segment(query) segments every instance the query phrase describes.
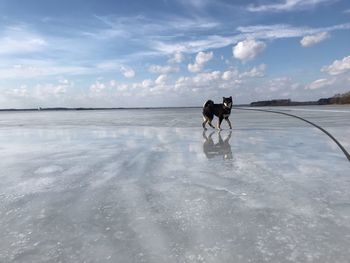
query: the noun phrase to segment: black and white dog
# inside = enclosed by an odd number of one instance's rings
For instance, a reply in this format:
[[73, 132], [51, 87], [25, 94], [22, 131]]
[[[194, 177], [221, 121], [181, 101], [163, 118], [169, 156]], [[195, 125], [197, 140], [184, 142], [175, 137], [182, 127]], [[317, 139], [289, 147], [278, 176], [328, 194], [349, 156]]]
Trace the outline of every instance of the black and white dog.
[[231, 130], [232, 128], [231, 123], [229, 119], [228, 119], [230, 115], [232, 107], [232, 98], [231, 96], [228, 98], [223, 97], [223, 103], [217, 104], [213, 104], [215, 103], [211, 100], [206, 101], [204, 105], [203, 106], [203, 119], [204, 121], [202, 125], [204, 129], [206, 129], [205, 125], [208, 123], [212, 128], [216, 128], [211, 123], [214, 117], [214, 115], [218, 117], [219, 118], [217, 126], [218, 129], [221, 130], [221, 124], [224, 118], [228, 123]]

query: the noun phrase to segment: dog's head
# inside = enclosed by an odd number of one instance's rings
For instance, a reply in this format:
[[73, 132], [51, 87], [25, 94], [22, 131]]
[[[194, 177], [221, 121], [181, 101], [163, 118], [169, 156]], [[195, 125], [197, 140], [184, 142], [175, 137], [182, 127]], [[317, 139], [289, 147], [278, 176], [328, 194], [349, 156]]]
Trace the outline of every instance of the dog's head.
[[232, 96], [231, 96], [228, 98], [223, 97], [223, 104], [225, 108], [230, 108], [231, 110], [232, 106]]

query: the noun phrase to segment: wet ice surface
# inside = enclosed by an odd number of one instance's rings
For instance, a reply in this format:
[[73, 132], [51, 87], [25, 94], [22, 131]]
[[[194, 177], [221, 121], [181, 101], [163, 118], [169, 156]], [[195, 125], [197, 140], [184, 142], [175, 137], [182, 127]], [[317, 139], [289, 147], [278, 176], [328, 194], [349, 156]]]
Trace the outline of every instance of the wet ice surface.
[[[134, 110], [67, 112], [0, 112], [0, 262], [350, 262], [350, 164], [341, 151], [325, 134], [301, 121], [286, 116], [258, 112], [234, 111], [231, 118], [234, 130], [224, 130], [220, 133], [210, 130], [202, 133], [200, 109]], [[350, 109], [345, 107], [273, 108], [305, 117], [326, 128], [350, 151]]]

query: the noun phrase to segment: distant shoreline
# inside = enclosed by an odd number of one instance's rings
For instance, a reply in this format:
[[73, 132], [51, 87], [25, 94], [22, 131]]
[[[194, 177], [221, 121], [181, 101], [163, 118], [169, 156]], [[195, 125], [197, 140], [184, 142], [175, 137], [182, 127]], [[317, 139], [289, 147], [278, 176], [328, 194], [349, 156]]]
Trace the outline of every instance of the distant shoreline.
[[39, 108], [29, 108], [19, 109], [15, 108], [5, 109], [0, 109], [0, 111], [87, 111], [112, 110], [132, 110], [147, 109], [145, 110], [152, 109], [177, 109], [198, 108], [202, 108], [198, 106], [187, 106], [185, 107], [129, 107], [114, 107], [108, 108], [102, 107], [104, 108], [96, 107], [98, 108], [91, 107], [87, 108], [83, 107], [76, 108], [64, 107], [59, 107]]
[[[146, 110], [169, 109], [201, 109], [203, 106], [187, 106], [181, 107], [131, 107], [130, 108], [126, 107], [99, 108], [85, 108], [81, 107], [77, 108], [61, 107], [39, 108], [38, 109], [34, 108], [27, 108], [19, 109], [15, 108], [5, 109], [0, 109], [0, 112], [31, 112], [36, 111], [34, 112], [47, 111], [94, 111], [117, 110]], [[341, 106], [350, 107], [350, 104], [323, 104], [296, 103], [288, 105], [258, 105], [244, 104], [234, 105], [234, 107], [253, 107], [251, 108], [258, 107], [277, 107], [286, 106], [290, 107], [305, 106]]]
[[[297, 102], [290, 99], [277, 99], [253, 102], [249, 104], [243, 104], [233, 105], [236, 107], [249, 107], [282, 106], [310, 106], [333, 105], [350, 105], [350, 92], [342, 94], [337, 94], [332, 97], [328, 98], [322, 98], [316, 101], [309, 101]], [[155, 109], [180, 109], [203, 108], [200, 106], [181, 106], [177, 107], [116, 107], [48, 107], [28, 108], [18, 109], [16, 108], [0, 109], [0, 112], [7, 111], [84, 111], [91, 110], [95, 111], [102, 110], [137, 110], [144, 109], [142, 110]]]
[[278, 99], [259, 101], [254, 102], [250, 103], [250, 106], [257, 106], [261, 107], [266, 106], [302, 106], [323, 105], [339, 105], [350, 104], [350, 92], [347, 92], [343, 94], [337, 94], [332, 97], [326, 98], [320, 98], [319, 100], [315, 101], [303, 101], [301, 102], [293, 101], [290, 99]]

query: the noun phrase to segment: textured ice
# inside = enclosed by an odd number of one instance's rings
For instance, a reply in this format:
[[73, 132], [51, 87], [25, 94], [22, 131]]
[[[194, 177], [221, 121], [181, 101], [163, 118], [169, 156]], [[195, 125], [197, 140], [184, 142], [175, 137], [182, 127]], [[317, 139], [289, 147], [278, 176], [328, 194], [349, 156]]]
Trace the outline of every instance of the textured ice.
[[[231, 118], [234, 130], [202, 131], [200, 109], [169, 109], [165, 110], [136, 110], [57, 112], [0, 112], [0, 262], [216, 262], [350, 262], [350, 164], [337, 146], [322, 132], [296, 119], [269, 113], [240, 111], [234, 111]], [[345, 107], [278, 108], [305, 117], [326, 128], [350, 151], [350, 109]]]

